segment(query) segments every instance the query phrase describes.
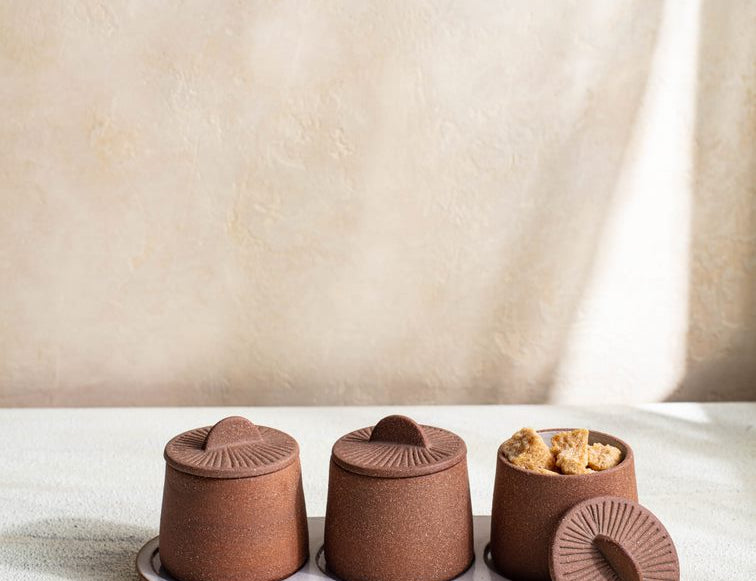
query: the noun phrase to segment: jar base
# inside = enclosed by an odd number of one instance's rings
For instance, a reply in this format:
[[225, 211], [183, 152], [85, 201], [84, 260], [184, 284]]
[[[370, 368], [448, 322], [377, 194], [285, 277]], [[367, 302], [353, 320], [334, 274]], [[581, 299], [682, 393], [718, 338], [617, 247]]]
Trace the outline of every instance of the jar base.
[[[489, 541], [490, 525], [490, 516], [473, 516], [474, 532], [474, 545], [475, 557], [470, 567], [453, 581], [508, 581], [505, 577], [491, 570], [485, 559], [485, 549]], [[333, 577], [325, 572], [325, 562], [319, 550], [323, 545], [324, 517], [310, 517], [308, 519], [310, 557], [301, 568], [287, 579], [291, 581], [332, 581]], [[159, 538], [155, 537], [146, 543], [139, 552], [136, 561], [136, 568], [142, 581], [179, 581], [168, 574], [162, 566], [159, 553]]]
[[[181, 581], [170, 575], [162, 565], [159, 550], [159, 537], [154, 537], [141, 548], [136, 559], [136, 569], [142, 581]], [[298, 580], [299, 574], [307, 570], [307, 568], [312, 559], [308, 558], [297, 571], [284, 579]]]

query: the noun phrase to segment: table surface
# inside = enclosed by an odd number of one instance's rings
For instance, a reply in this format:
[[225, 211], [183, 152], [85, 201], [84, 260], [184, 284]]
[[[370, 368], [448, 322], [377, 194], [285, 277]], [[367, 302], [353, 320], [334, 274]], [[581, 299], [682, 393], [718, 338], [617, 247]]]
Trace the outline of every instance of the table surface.
[[330, 449], [335, 440], [348, 431], [373, 424], [386, 414], [403, 413], [423, 423], [451, 429], [467, 442], [473, 513], [490, 515], [496, 453], [499, 443], [524, 425], [538, 428], [576, 426], [612, 433], [634, 446], [640, 501], [662, 520], [676, 543], [684, 580], [756, 579], [756, 403], [665, 403], [631, 407], [485, 406], [218, 408], [42, 409], [0, 409], [0, 579], [134, 580], [134, 558], [140, 547], [157, 534], [163, 482], [163, 447], [170, 437], [188, 429], [211, 424], [228, 415], [242, 415], [259, 424], [274, 426], [293, 435], [300, 443], [304, 485], [309, 516], [324, 515]]

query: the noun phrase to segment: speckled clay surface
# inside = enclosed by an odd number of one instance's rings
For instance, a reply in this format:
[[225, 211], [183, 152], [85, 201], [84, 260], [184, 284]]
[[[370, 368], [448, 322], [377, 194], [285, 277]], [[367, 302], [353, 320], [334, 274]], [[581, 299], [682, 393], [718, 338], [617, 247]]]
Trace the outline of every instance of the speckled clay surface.
[[[603, 496], [613, 496], [637, 501], [637, 492], [633, 452], [625, 442], [607, 434], [591, 431], [588, 443], [600, 442], [618, 447], [623, 452], [623, 459], [618, 465], [605, 471], [582, 475], [550, 475], [533, 472], [513, 465], [498, 452], [491, 521], [491, 557], [496, 568], [514, 581], [550, 581], [549, 549], [557, 525], [569, 509], [587, 499]], [[551, 435], [573, 428], [538, 430], [549, 445]]]
[[[324, 517], [308, 517], [308, 527], [310, 535], [310, 558], [303, 566], [286, 581], [333, 581], [334, 576], [326, 572], [329, 570], [322, 551], [323, 543]], [[475, 542], [475, 553], [479, 556], [467, 570], [460, 576], [456, 577], [454, 581], [503, 581], [503, 578], [490, 567], [489, 560], [484, 557], [490, 529], [490, 516], [474, 516]], [[137, 556], [136, 567], [139, 577], [143, 581], [177, 581], [168, 574], [162, 566], [159, 549], [159, 540], [156, 536], [144, 545]]]
[[166, 445], [165, 456], [167, 461], [160, 527], [160, 553], [163, 567], [179, 581], [276, 581], [290, 575], [303, 565], [308, 556], [307, 522], [297, 443], [294, 439], [280, 431], [252, 424], [243, 418], [233, 417], [221, 421], [212, 428], [202, 428], [179, 435]]
[[461, 438], [445, 430], [416, 424], [408, 418], [390, 415], [373, 428], [365, 428], [346, 435], [334, 445], [330, 467], [324, 539], [325, 557], [330, 571], [345, 581], [443, 581], [453, 578], [465, 571], [473, 561], [473, 528], [465, 445]]
[[640, 581], [653, 579], [659, 581], [678, 581], [680, 577], [679, 563], [676, 548], [667, 530], [655, 515], [637, 503], [617, 497], [599, 497], [584, 501], [570, 509], [562, 519], [555, 533], [550, 552], [551, 574], [553, 581]]

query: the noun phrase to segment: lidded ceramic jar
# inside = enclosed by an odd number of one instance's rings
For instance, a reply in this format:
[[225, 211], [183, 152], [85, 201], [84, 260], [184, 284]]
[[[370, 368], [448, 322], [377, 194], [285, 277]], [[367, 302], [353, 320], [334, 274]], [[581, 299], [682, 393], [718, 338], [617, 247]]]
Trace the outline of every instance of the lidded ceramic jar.
[[163, 567], [179, 581], [220, 581], [230, 579], [242, 581], [278, 581], [296, 572], [308, 559], [308, 529], [297, 442], [289, 435], [273, 428], [258, 426], [241, 417], [229, 417], [210, 427], [199, 428], [180, 434], [169, 441], [165, 448], [166, 472], [160, 525], [159, 550]]
[[386, 417], [376, 425], [348, 433], [335, 443], [331, 455], [324, 539], [325, 561], [329, 571], [343, 581], [446, 581], [459, 575], [471, 565], [474, 557], [471, 503], [464, 441], [454, 433], [435, 427], [419, 425], [409, 418], [395, 415]]
[[[589, 444], [598, 443], [609, 444], [619, 449], [622, 454], [620, 463], [609, 469], [581, 475], [543, 474], [517, 466], [508, 461], [500, 448], [497, 454], [497, 463], [492, 510], [490, 551], [493, 564], [504, 576], [515, 581], [547, 581], [551, 580], [549, 555], [558, 525], [569, 510], [583, 501], [599, 497], [612, 497], [637, 502], [637, 492], [633, 451], [625, 442], [607, 434], [590, 430]], [[572, 429], [559, 429], [537, 430], [549, 448], [552, 435]]]

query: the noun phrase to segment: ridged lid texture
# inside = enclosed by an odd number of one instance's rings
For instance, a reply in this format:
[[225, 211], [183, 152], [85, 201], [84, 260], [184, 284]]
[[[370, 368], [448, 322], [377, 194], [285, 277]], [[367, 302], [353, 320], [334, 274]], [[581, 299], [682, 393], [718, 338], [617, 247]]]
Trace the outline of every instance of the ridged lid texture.
[[551, 547], [550, 556], [551, 577], [556, 581], [640, 581], [644, 580], [679, 581], [680, 575], [678, 556], [673, 542], [663, 524], [647, 509], [633, 501], [622, 498], [605, 496], [587, 500], [577, 504], [565, 514], [556, 530]]
[[258, 476], [278, 471], [292, 463], [298, 456], [298, 445], [295, 439], [283, 432], [269, 427], [255, 425], [243, 417], [233, 416], [223, 419], [214, 425], [187, 431], [171, 439], [165, 447], [164, 456], [167, 463], [177, 470], [193, 475], [214, 478], [241, 478]]
[[454, 433], [440, 428], [418, 424], [406, 416], [392, 415], [381, 420], [376, 426], [359, 429], [344, 436], [335, 443], [332, 452], [332, 460], [342, 468], [351, 472], [372, 477], [395, 478], [412, 477], [430, 474], [447, 469], [466, 458], [466, 447], [464, 441]]

